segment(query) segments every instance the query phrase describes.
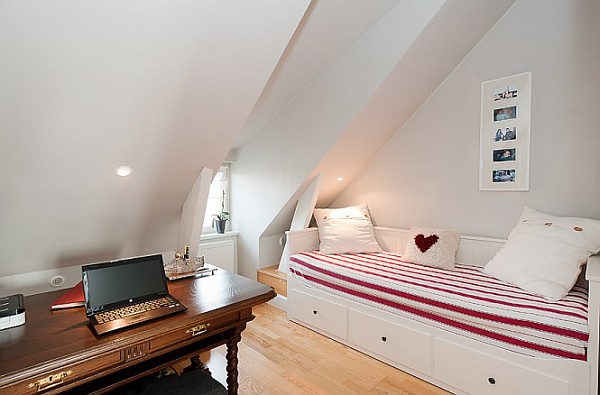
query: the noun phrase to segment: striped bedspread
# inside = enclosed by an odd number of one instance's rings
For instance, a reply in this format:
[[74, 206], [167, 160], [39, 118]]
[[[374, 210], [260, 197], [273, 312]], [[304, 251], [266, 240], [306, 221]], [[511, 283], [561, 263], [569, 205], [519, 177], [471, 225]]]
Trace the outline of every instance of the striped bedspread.
[[290, 257], [290, 273], [306, 286], [324, 290], [337, 295], [390, 312], [402, 315], [432, 326], [529, 356], [552, 358], [556, 357], [585, 360], [589, 332], [587, 324], [587, 289], [577, 286], [562, 300], [555, 302], [533, 295], [481, 272], [481, 267], [457, 264], [454, 272], [403, 262], [400, 255], [388, 253], [329, 255], [314, 252], [295, 254]]

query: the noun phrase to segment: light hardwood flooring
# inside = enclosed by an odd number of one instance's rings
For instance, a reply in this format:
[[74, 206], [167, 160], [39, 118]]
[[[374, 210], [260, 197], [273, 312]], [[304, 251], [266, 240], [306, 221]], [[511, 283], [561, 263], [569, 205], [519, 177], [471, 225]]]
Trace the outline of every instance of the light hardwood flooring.
[[[239, 346], [239, 395], [260, 394], [292, 395], [299, 394], [368, 394], [431, 395], [448, 394], [445, 391], [321, 335], [288, 320], [285, 312], [269, 305], [265, 304], [253, 309], [256, 318], [248, 324]], [[225, 353], [227, 349], [223, 346], [201, 355], [201, 359], [209, 368], [214, 378], [224, 384], [226, 380], [226, 367]]]

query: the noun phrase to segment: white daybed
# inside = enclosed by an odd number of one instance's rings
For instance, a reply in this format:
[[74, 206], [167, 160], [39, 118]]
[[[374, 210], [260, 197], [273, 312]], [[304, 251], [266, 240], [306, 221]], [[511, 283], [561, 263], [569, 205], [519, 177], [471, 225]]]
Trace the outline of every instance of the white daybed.
[[[586, 360], [534, 357], [511, 351], [460, 335], [313, 287], [303, 284], [292, 275], [288, 275], [288, 292], [287, 309], [289, 319], [303, 325], [429, 382], [454, 393], [482, 394], [598, 395], [598, 372], [600, 305], [600, 255], [589, 257], [585, 277], [588, 283], [588, 317], [589, 335]], [[482, 266], [504, 245], [505, 240], [462, 235], [457, 255], [457, 262]], [[287, 232], [287, 248], [290, 256], [296, 253], [319, 250], [319, 235], [316, 227], [304, 230]], [[402, 254], [409, 230], [375, 227], [375, 237], [384, 251]]]

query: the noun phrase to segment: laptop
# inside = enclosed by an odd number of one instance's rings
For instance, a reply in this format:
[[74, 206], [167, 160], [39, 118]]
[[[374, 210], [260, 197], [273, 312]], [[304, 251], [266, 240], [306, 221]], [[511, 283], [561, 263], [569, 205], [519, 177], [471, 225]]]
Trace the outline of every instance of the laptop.
[[164, 269], [162, 255], [157, 254], [102, 263], [91, 264], [82, 266], [82, 272], [86, 314], [93, 329], [99, 335], [125, 328], [188, 309], [183, 304], [169, 294]]

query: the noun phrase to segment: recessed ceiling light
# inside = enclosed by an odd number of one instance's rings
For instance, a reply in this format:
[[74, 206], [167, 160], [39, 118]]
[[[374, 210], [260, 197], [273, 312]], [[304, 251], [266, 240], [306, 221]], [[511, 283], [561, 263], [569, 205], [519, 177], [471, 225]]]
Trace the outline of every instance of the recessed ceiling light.
[[130, 175], [132, 171], [132, 169], [128, 166], [119, 166], [115, 171], [118, 176], [125, 177]]
[[338, 182], [340, 182], [344, 180], [344, 177], [342, 176], [338, 176], [337, 179]]

